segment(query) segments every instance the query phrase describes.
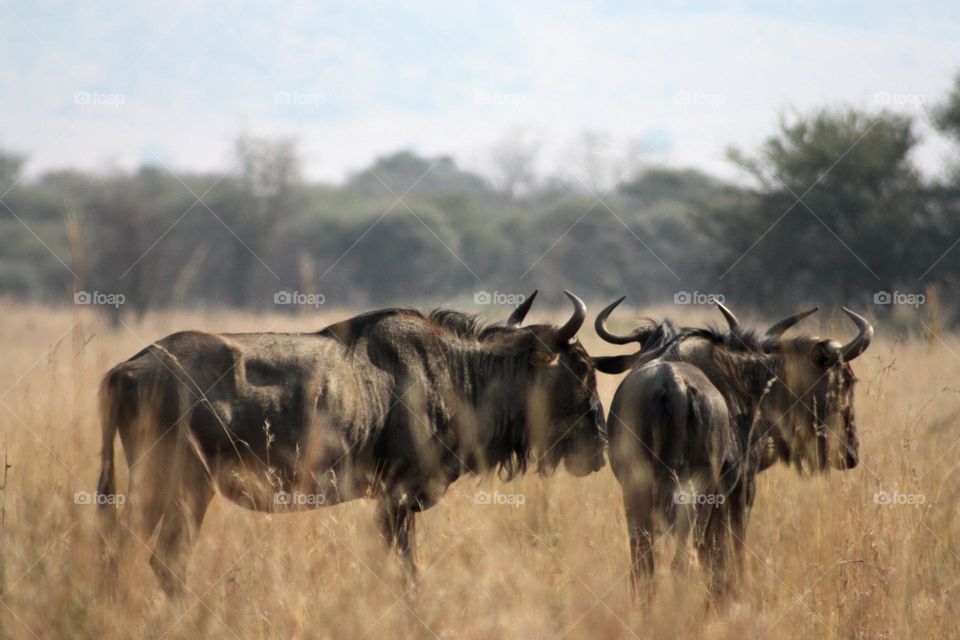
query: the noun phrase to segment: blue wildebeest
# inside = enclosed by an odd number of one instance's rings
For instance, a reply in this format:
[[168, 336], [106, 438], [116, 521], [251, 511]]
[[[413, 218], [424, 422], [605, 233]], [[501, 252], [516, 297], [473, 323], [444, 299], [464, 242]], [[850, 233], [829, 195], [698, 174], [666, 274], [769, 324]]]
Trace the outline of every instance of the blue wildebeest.
[[[850, 469], [857, 465], [859, 450], [853, 404], [855, 379], [849, 363], [865, 351], [874, 336], [869, 321], [847, 309], [843, 309], [858, 327], [858, 336], [844, 346], [833, 340], [806, 336], [784, 339], [782, 333], [815, 310], [799, 313], [775, 324], [762, 335], [742, 328], [729, 310], [719, 305], [729, 325], [729, 330], [678, 328], [672, 323], [647, 321], [628, 335], [615, 335], [604, 326], [607, 318], [623, 297], [599, 313], [594, 327], [602, 338], [614, 344], [641, 343], [641, 351], [630, 355], [593, 359], [598, 370], [610, 373], [630, 371], [618, 390], [608, 414], [611, 466], [622, 488], [629, 531], [635, 587], [641, 571], [653, 573], [653, 546], [657, 528], [677, 526], [678, 544], [683, 547], [687, 533], [693, 529], [699, 553], [712, 570], [714, 588], [721, 589], [729, 580], [728, 568], [741, 572], [747, 519], [755, 498], [755, 474], [778, 459], [804, 470]], [[718, 399], [724, 401], [726, 416], [717, 415]], [[683, 564], [683, 554], [679, 551], [676, 564]]]
[[[569, 472], [582, 477], [604, 465], [605, 426], [591, 358], [574, 338], [585, 319], [586, 307], [575, 295], [565, 292], [576, 308], [566, 324], [519, 327], [533, 296], [502, 326], [484, 327], [473, 315], [441, 310], [426, 315], [410, 309], [382, 309], [339, 322], [315, 333], [225, 334], [182, 332], [163, 338], [107, 372], [101, 387], [103, 446], [99, 493], [115, 494], [114, 439], [119, 434], [130, 472], [129, 527], [145, 540], [160, 527], [150, 563], [166, 592], [182, 592], [189, 554], [215, 491], [251, 510], [269, 512], [308, 509], [366, 497], [376, 500], [378, 525], [387, 543], [399, 554], [410, 580], [416, 579], [414, 514], [435, 504], [450, 484], [463, 474], [498, 471], [506, 477], [525, 472], [530, 465], [547, 474], [562, 461]], [[120, 533], [114, 518], [106, 517], [106, 530]]]

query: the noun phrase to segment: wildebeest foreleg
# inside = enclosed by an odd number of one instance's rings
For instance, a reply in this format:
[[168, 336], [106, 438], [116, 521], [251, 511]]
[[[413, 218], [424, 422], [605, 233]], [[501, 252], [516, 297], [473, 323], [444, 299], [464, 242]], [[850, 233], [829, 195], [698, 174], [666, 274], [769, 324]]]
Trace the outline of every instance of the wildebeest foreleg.
[[408, 584], [411, 589], [416, 588], [417, 578], [415, 525], [415, 514], [401, 501], [397, 501], [385, 497], [380, 499], [377, 509], [377, 519], [379, 528], [384, 539], [388, 546], [395, 551], [402, 563]]

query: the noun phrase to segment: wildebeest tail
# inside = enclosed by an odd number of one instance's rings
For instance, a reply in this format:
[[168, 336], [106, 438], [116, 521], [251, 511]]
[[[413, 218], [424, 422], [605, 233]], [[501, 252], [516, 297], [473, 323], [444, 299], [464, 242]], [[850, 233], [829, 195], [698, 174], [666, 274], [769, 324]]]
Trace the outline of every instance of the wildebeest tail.
[[[128, 430], [137, 413], [137, 398], [135, 382], [125, 363], [114, 368], [106, 374], [101, 384], [99, 393], [102, 436], [101, 459], [101, 469], [97, 489], [98, 494], [102, 496], [112, 496], [116, 494], [116, 481], [114, 443], [119, 430]], [[96, 501], [101, 519], [108, 528], [113, 528], [116, 509], [114, 500], [101, 499]]]
[[662, 412], [661, 419], [656, 427], [656, 435], [654, 442], [658, 445], [655, 450], [659, 459], [653, 466], [658, 477], [656, 484], [658, 489], [656, 497], [657, 508], [666, 519], [668, 526], [672, 526], [676, 520], [678, 504], [678, 491], [688, 490], [689, 466], [687, 441], [692, 433], [697, 433], [700, 418], [695, 389], [677, 379], [658, 393]]

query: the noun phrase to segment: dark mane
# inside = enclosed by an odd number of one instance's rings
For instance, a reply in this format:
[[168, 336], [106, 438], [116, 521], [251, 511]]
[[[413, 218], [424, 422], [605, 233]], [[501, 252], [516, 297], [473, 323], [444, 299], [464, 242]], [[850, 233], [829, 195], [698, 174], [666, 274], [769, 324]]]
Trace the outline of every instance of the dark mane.
[[367, 312], [332, 324], [317, 332], [319, 336], [336, 338], [349, 347], [353, 345], [360, 336], [364, 335], [373, 327], [384, 320], [393, 317], [408, 317], [422, 320], [436, 329], [450, 333], [459, 338], [481, 340], [493, 327], [488, 327], [475, 315], [447, 309], [434, 309], [426, 315], [418, 310], [410, 308], [388, 308]]
[[722, 329], [715, 325], [711, 324], [701, 331], [709, 332], [714, 337], [708, 338], [715, 344], [720, 344], [734, 351], [758, 353], [762, 352], [764, 348], [764, 337], [755, 330], [743, 327], [738, 327], [732, 330], [728, 329]]
[[641, 366], [653, 360], [675, 352], [677, 347], [694, 329], [679, 327], [669, 318], [659, 322], [649, 319], [645, 319], [641, 322], [649, 327], [645, 332], [642, 347], [642, 356], [636, 367]]
[[434, 309], [429, 314], [427, 318], [435, 327], [446, 330], [463, 339], [481, 339], [488, 327], [477, 315], [446, 309]]
[[[682, 344], [688, 339], [700, 339], [723, 349], [715, 352], [714, 363], [726, 381], [721, 390], [728, 400], [738, 406], [737, 419], [751, 419], [755, 406], [752, 400], [762, 395], [771, 376], [776, 375], [776, 358], [772, 362], [763, 352], [763, 340], [756, 332], [739, 328], [733, 331], [720, 329], [715, 326], [704, 328], [678, 327], [672, 320], [668, 319], [654, 325], [645, 341], [638, 367], [657, 359], [682, 362], [684, 358], [680, 351]], [[745, 404], [741, 401], [745, 398], [752, 399]]]
[[641, 323], [648, 326], [643, 344], [643, 356], [639, 364], [647, 363], [657, 358], [676, 356], [680, 344], [688, 339], [701, 339], [738, 353], [764, 353], [764, 338], [754, 330], [741, 327], [732, 330], [710, 325], [704, 328], [678, 326], [672, 319], [667, 318], [660, 322], [645, 318]]

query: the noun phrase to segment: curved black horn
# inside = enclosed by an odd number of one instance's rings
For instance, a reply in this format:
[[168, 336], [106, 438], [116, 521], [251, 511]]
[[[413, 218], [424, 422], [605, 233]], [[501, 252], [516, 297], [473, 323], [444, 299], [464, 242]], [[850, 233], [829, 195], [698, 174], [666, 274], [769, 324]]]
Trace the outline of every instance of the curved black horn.
[[619, 345], [635, 342], [642, 343], [645, 332], [640, 329], [636, 329], [628, 335], [617, 335], [610, 332], [605, 325], [607, 319], [612, 311], [623, 302], [626, 296], [622, 296], [602, 310], [598, 315], [595, 321], [595, 332], [606, 342]]
[[869, 346], [872, 340], [874, 334], [874, 330], [871, 324], [865, 318], [843, 306], [843, 310], [857, 326], [859, 330], [858, 336], [841, 348], [842, 357], [845, 362], [851, 361], [863, 353]]
[[534, 290], [509, 316], [505, 323], [505, 327], [515, 327], [521, 325], [530, 309], [535, 298], [539, 290]]
[[569, 291], [564, 290], [565, 295], [570, 299], [574, 306], [574, 312], [570, 319], [561, 327], [556, 330], [555, 336], [558, 342], [563, 343], [569, 342], [576, 334], [582, 326], [586, 316], [586, 306], [583, 301]]
[[819, 307], [814, 308], [789, 316], [771, 326], [766, 332], [765, 338], [779, 338], [782, 334], [800, 321], [818, 311]]
[[736, 316], [724, 305], [719, 301], [715, 300], [716, 305], [725, 318], [727, 322], [730, 331], [736, 330], [739, 326], [739, 322]]

